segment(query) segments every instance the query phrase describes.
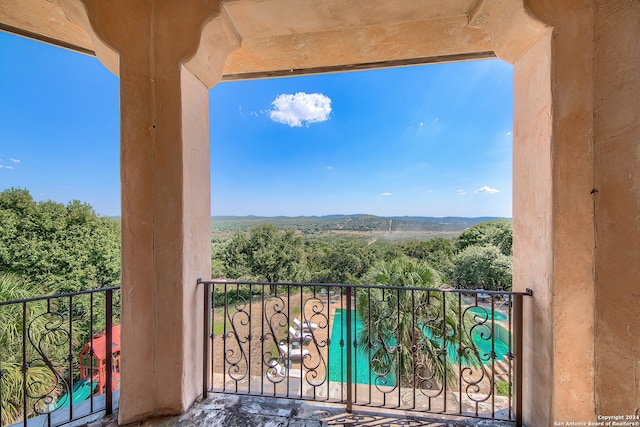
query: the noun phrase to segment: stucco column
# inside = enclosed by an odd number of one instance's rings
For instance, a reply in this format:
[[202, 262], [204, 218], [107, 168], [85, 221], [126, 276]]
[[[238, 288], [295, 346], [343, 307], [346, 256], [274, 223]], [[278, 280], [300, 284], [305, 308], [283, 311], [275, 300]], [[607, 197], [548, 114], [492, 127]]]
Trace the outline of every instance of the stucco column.
[[531, 425], [552, 425], [556, 421], [595, 421], [593, 371], [594, 355], [594, 225], [592, 196], [593, 180], [593, 87], [592, 4], [582, 1], [566, 1], [544, 4], [536, 1], [536, 16], [554, 27], [514, 63], [515, 102], [514, 119], [516, 123], [514, 146], [514, 232], [518, 256], [514, 266], [514, 279], [519, 287], [530, 286], [536, 293], [526, 308], [526, 320], [525, 421]]
[[[498, 56], [514, 64], [514, 290], [534, 289], [534, 297], [525, 301], [524, 370], [524, 423], [542, 427], [557, 422], [598, 422], [598, 415], [633, 415], [640, 411], [640, 261], [640, 172], [640, 102], [640, 45], [636, 39], [640, 29], [640, 3], [633, 1], [594, 2], [583, 0], [505, 2], [488, 0], [480, 1], [470, 21], [490, 33]], [[550, 25], [540, 37], [530, 30], [536, 21]]]
[[640, 1], [609, 1], [599, 3], [594, 12], [594, 80], [593, 103], [594, 135], [594, 183], [592, 192], [595, 242], [595, 321], [594, 354], [596, 415], [640, 415], [640, 40]]
[[68, 14], [88, 26], [92, 35], [104, 47], [101, 59], [120, 76], [121, 122], [122, 264], [122, 348], [119, 423], [128, 423], [152, 416], [182, 413], [199, 396], [202, 373], [202, 290], [196, 287], [197, 278], [210, 278], [210, 168], [208, 90], [219, 78], [226, 55], [240, 43], [223, 15], [218, 1], [130, 0], [66, 2]]
[[[579, 0], [554, 2], [526, 1], [529, 12], [553, 26], [553, 31], [515, 62], [516, 108], [514, 119], [523, 132], [514, 131], [514, 212], [516, 251], [522, 251], [513, 275], [520, 286], [533, 282], [538, 290], [528, 316], [530, 336], [527, 354], [535, 369], [529, 369], [527, 417], [531, 425], [550, 425], [554, 422], [599, 421], [597, 416], [638, 414], [640, 410], [640, 269], [640, 223], [638, 215], [640, 208], [640, 119], [640, 45], [636, 39], [640, 29], [640, 3], [633, 1], [594, 2]], [[519, 242], [519, 232], [528, 239]]]

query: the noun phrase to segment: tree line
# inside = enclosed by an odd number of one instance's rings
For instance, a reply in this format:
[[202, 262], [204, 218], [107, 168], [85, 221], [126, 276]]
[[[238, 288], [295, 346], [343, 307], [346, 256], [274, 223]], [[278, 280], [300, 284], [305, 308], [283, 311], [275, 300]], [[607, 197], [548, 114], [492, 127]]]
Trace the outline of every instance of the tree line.
[[[278, 282], [365, 283], [367, 272], [377, 265], [405, 257], [428, 265], [440, 274], [445, 286], [474, 289], [509, 290], [511, 285], [512, 231], [511, 220], [501, 219], [479, 223], [467, 229], [454, 239], [438, 238], [426, 241], [408, 240], [397, 242], [379, 240], [374, 242], [361, 238], [331, 237], [302, 234], [291, 229], [280, 229], [269, 223], [255, 225], [247, 231], [238, 231], [230, 239], [212, 241], [212, 276], [219, 278]], [[120, 285], [120, 223], [118, 219], [97, 216], [89, 204], [75, 201], [65, 204], [49, 201], [35, 202], [27, 190], [13, 188], [0, 192], [0, 275], [11, 275], [21, 280], [26, 288], [37, 295], [52, 294]]]
[[438, 273], [444, 286], [468, 289], [510, 290], [512, 275], [512, 228], [510, 220], [500, 219], [480, 223], [464, 231], [456, 239], [436, 238], [427, 241], [409, 240], [400, 242], [378, 241], [373, 242], [358, 238], [302, 236], [291, 229], [280, 230], [270, 223], [257, 224], [247, 231], [238, 231], [227, 242], [214, 242], [212, 254], [212, 277], [252, 281], [283, 282], [342, 283], [367, 283], [368, 272], [394, 260], [405, 258], [427, 265]]

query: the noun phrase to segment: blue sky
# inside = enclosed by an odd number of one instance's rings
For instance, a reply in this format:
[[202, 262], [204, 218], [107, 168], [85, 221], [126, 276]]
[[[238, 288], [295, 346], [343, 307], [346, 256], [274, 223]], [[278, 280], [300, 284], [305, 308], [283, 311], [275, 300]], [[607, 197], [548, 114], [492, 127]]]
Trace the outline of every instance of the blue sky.
[[[316, 76], [220, 83], [210, 91], [213, 215], [315, 215], [365, 213], [378, 215], [455, 216], [511, 216], [512, 99], [512, 66], [498, 60], [489, 60]], [[0, 32], [0, 190], [11, 187], [27, 188], [36, 200], [53, 200], [66, 203], [74, 198], [91, 204], [100, 215], [120, 215], [118, 79], [101, 65], [97, 59]]]

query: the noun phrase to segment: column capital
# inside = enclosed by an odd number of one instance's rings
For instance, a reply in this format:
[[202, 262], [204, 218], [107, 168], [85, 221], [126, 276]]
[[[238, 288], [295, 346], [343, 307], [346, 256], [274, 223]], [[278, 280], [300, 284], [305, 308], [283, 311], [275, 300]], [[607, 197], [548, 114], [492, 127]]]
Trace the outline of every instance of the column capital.
[[223, 8], [221, 0], [190, 0], [186, 1], [170, 0], [111, 0], [107, 2], [100, 0], [59, 0], [69, 20], [81, 26], [90, 36], [94, 43], [96, 55], [105, 66], [116, 75], [120, 75], [122, 62], [126, 62], [128, 67], [147, 68], [154, 74], [162, 73], [167, 67], [174, 69], [184, 65], [209, 89], [220, 80], [227, 56], [241, 46], [241, 39]]
[[490, 36], [494, 51], [500, 59], [513, 64], [547, 32], [551, 30], [550, 26], [533, 17], [526, 9], [522, 0], [478, 0], [469, 13], [469, 26], [485, 30]]

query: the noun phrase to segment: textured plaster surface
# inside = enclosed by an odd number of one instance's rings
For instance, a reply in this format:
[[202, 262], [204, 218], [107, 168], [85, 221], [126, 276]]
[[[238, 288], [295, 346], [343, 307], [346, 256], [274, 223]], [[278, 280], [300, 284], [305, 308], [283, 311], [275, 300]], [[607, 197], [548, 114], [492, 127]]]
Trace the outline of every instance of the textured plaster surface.
[[640, 2], [634, 1], [602, 2], [595, 11], [594, 116], [595, 151], [594, 174], [594, 200], [596, 228], [596, 247], [595, 252], [596, 273], [595, 385], [597, 414], [640, 414], [640, 101], [640, 44], [637, 39], [640, 32]]
[[[551, 78], [553, 125], [551, 137], [553, 238], [552, 242], [553, 270], [551, 309], [552, 341], [545, 340], [545, 345], [550, 342], [554, 354], [551, 366], [551, 380], [546, 387], [546, 393], [552, 392], [549, 421], [596, 421], [593, 384], [594, 372], [594, 276], [594, 225], [592, 196], [593, 180], [593, 97], [592, 8], [588, 1], [576, 0], [556, 3], [541, 8], [543, 14], [553, 14], [551, 23], [554, 27], [550, 54], [552, 59]], [[538, 413], [548, 410], [538, 404]], [[542, 384], [535, 384], [542, 394]]]
[[58, 40], [71, 45], [90, 51], [94, 50], [93, 42], [83, 27], [71, 21], [64, 11], [57, 2], [44, 0], [0, 0], [0, 23], [12, 27], [50, 39], [54, 41]]
[[551, 59], [548, 54], [551, 42], [550, 32], [524, 54], [514, 66], [514, 81], [513, 206], [514, 255], [513, 272], [514, 290], [523, 291], [528, 287], [534, 291], [533, 298], [524, 298], [523, 357], [525, 364], [523, 383], [523, 404], [525, 420], [539, 420], [540, 424], [531, 425], [548, 425], [553, 396], [548, 387], [553, 381], [552, 363], [553, 359], [552, 287], [553, 273], [553, 257], [550, 250], [553, 246], [552, 183], [552, 166], [551, 143], [553, 112], [551, 105]]
[[[250, 426], [295, 427], [354, 426], [400, 426], [404, 425], [438, 427], [511, 427], [514, 423], [492, 420], [487, 420], [459, 417], [409, 413], [402, 412], [362, 411], [355, 410], [352, 415], [345, 413], [343, 406], [300, 401], [288, 399], [268, 398], [214, 394], [213, 396], [192, 406], [187, 412], [180, 416], [157, 418], [152, 418], [129, 426], [160, 427], [198, 427], [202, 426], [213, 427], [246, 427]], [[117, 427], [112, 418], [90, 422], [86, 427]]]
[[[492, 51], [491, 39], [486, 32], [468, 25], [468, 14], [478, 0], [430, 0], [426, 6], [423, 2], [412, 0], [371, 0], [364, 2], [354, 2], [350, 0], [231, 0], [209, 2], [222, 10], [218, 15], [203, 33], [203, 54], [188, 68], [199, 67], [195, 72], [209, 88], [217, 82], [216, 78], [203, 77], [207, 70], [203, 63], [216, 64], [212, 74], [232, 75], [320, 67], [344, 66], [447, 55], [458, 55]], [[23, 28], [32, 33], [90, 50], [94, 50], [109, 69], [118, 75], [119, 69], [111, 52], [93, 34], [82, 13], [77, 10], [80, 3], [92, 8], [102, 0], [0, 0], [0, 25]], [[233, 39], [239, 48], [228, 57], [223, 47], [224, 56], [218, 55], [220, 46], [225, 46]], [[184, 27], [171, 35], [199, 33], [202, 25]], [[153, 3], [148, 0], [138, 0], [132, 9], [144, 8]], [[181, 13], [197, 9], [195, 0], [186, 7], [181, 6]]]

